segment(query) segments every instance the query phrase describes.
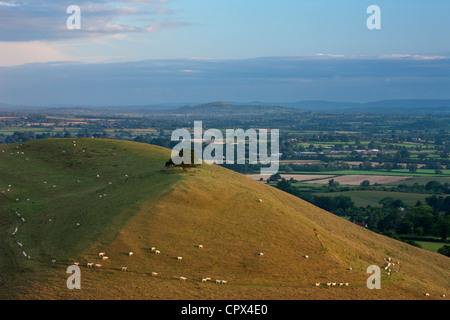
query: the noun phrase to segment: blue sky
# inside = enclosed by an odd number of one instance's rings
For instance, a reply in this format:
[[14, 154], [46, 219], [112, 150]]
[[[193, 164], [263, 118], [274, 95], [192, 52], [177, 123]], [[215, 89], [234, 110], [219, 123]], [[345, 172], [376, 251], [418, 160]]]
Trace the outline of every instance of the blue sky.
[[[383, 81], [400, 84], [395, 88], [386, 86], [379, 94], [379, 98], [450, 98], [448, 90], [440, 90], [448, 84], [448, 75], [443, 75], [436, 68], [436, 61], [445, 67], [450, 56], [450, 1], [446, 0], [344, 0], [277, 0], [140, 0], [94, 1], [84, 0], [34, 1], [0, 0], [0, 102], [17, 103], [33, 100], [37, 103], [64, 103], [64, 98], [53, 95], [50, 86], [58, 83], [55, 72], [62, 69], [80, 73], [79, 90], [88, 90], [81, 84], [94, 77], [85, 65], [109, 64], [111, 70], [121, 70], [121, 64], [146, 60], [164, 60], [163, 64], [170, 70], [181, 61], [186, 65], [179, 68], [192, 78], [195, 72], [209, 67], [207, 61], [217, 61], [216, 66], [226, 67], [226, 61], [239, 60], [239, 68], [248, 69], [248, 79], [259, 84], [250, 90], [247, 83], [236, 83], [225, 91], [219, 82], [211, 81], [226, 76], [232, 84], [234, 76], [225, 69], [216, 68], [215, 74], [202, 72], [202, 84], [216, 83], [217, 99], [247, 101], [264, 99], [277, 100], [281, 98], [298, 100], [309, 99], [345, 99], [359, 101], [373, 98], [353, 90], [350, 84], [358, 79], [367, 84], [367, 91], [376, 84], [380, 76], [367, 74], [367, 66], [386, 67], [385, 60], [393, 62], [383, 74]], [[202, 94], [201, 85], [193, 86], [187, 77], [180, 77], [177, 89], [160, 88], [156, 80], [143, 96], [134, 100], [130, 97], [130, 104], [146, 101], [155, 103], [187, 100], [208, 101]], [[334, 73], [329, 72], [320, 81], [303, 74], [298, 62], [283, 58], [296, 57], [314, 60], [317, 74], [332, 61]], [[73, 4], [81, 6], [82, 30], [69, 30], [65, 27], [67, 18], [66, 8]], [[381, 30], [367, 30], [367, 6], [377, 4], [381, 9]], [[103, 104], [94, 93], [82, 98], [72, 97], [73, 102]], [[262, 57], [278, 57], [278, 61], [267, 59], [263, 62], [278, 65], [276, 84], [273, 78], [273, 69], [255, 59]], [[164, 83], [166, 73], [149, 64], [146, 70]], [[406, 60], [415, 63], [410, 75], [404, 73], [402, 65]], [[20, 93], [21, 89], [30, 91], [39, 86], [41, 91], [24, 98]], [[141, 87], [131, 73], [127, 78], [127, 86]], [[344, 67], [353, 60], [354, 73], [350, 77]], [[44, 76], [40, 83], [30, 83], [30, 79], [38, 79], [37, 70]], [[168, 97], [149, 93], [167, 91]], [[21, 79], [25, 68], [29, 74], [29, 79]], [[121, 86], [120, 78], [114, 78], [114, 86]], [[280, 77], [290, 85], [279, 86]], [[11, 87], [22, 80], [24, 87]], [[49, 93], [44, 97], [32, 99], [41, 95], [42, 90]], [[111, 99], [105, 94], [104, 104], [109, 104]], [[427, 70], [420, 77], [416, 74], [418, 70]], [[119, 88], [111, 87], [111, 95]], [[293, 81], [298, 82], [298, 87], [292, 86]], [[412, 91], [408, 83], [415, 83]], [[131, 89], [123, 95], [132, 95]], [[184, 96], [175, 92], [188, 92]], [[275, 92], [285, 92], [282, 97]], [[278, 91], [267, 89], [279, 87]], [[109, 76], [117, 76], [113, 71]]]

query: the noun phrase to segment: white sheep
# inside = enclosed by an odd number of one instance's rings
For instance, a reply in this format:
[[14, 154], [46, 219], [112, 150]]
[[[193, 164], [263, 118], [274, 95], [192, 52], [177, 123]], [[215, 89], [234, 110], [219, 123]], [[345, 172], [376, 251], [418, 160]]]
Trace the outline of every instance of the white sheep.
[[180, 260], [184, 259], [180, 256], [176, 258], [178, 259], [176, 260]]
[[106, 253], [102, 252], [98, 254], [100, 256], [98, 257], [103, 257], [105, 254]]
[[151, 249], [152, 252], [156, 250], [155, 246], [154, 248], [153, 246]]
[[127, 267], [122, 267], [121, 271], [127, 271]]
[[97, 268], [101, 268], [103, 266], [100, 264], [95, 264], [96, 269]]
[[110, 258], [106, 256], [103, 256], [102, 259], [102, 261], [108, 260]]
[[315, 283], [315, 286], [318, 287], [320, 286], [320, 283]]
[[131, 256], [135, 253], [132, 252], [128, 252], [130, 253], [127, 255]]
[[155, 254], [160, 254], [160, 251], [159, 250], [155, 250]]
[[429, 293], [425, 293], [424, 295], [426, 296], [430, 296]]
[[87, 263], [87, 267], [89, 268], [93, 267], [93, 263]]
[[264, 253], [261, 252], [257, 254], [260, 256], [264, 256]]
[[56, 260], [51, 260], [51, 264], [55, 264], [56, 262]]
[[159, 275], [158, 274], [157, 272], [152, 272], [151, 275], [155, 277]]
[[308, 259], [310, 257], [307, 255], [305, 255], [304, 258]]
[[180, 281], [185, 281], [188, 279], [185, 277], [180, 277]]
[[203, 245], [198, 245], [198, 248], [203, 248]]

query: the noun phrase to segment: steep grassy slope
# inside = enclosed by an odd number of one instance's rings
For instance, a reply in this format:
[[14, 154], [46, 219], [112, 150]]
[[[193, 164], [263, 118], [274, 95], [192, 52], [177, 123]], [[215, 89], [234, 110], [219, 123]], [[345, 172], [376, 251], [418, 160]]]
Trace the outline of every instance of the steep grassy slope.
[[[147, 145], [107, 140], [77, 139], [75, 147], [72, 140], [50, 140], [7, 146], [0, 156], [0, 189], [13, 185], [0, 199], [1, 249], [0, 263], [1, 273], [0, 298], [93, 299], [378, 299], [423, 299], [426, 291], [432, 299], [442, 299], [441, 294], [447, 294], [450, 283], [450, 259], [373, 233], [313, 206], [293, 196], [221, 167], [205, 165], [189, 174], [167, 174], [159, 171], [169, 156], [169, 150]], [[382, 269], [382, 290], [369, 290], [366, 286], [368, 265], [383, 265], [385, 256], [400, 262], [390, 276]], [[81, 262], [82, 290], [66, 289], [66, 268], [75, 261]], [[17, 243], [18, 239], [32, 259], [23, 258]], [[349, 283], [348, 287], [326, 287], [326, 282]], [[102, 269], [92, 269], [85, 266], [87, 262], [102, 263]], [[110, 260], [101, 262], [98, 252], [105, 252]], [[214, 284], [215, 279], [228, 280], [226, 285]], [[16, 210], [27, 219], [23, 224], [16, 215]], [[20, 229], [15, 237], [10, 236], [18, 224]], [[161, 251], [160, 256], [151, 252], [152, 246]], [[212, 282], [202, 283], [201, 278], [212, 277]], [[186, 283], [179, 281], [180, 276], [187, 277]], [[56, 265], [49, 264], [52, 259], [57, 259]], [[122, 266], [129, 267], [127, 272], [121, 271]], [[158, 272], [158, 277], [152, 277], [151, 272]], [[323, 283], [318, 288], [313, 284], [317, 282]], [[129, 251], [135, 252], [132, 257], [127, 256]]]

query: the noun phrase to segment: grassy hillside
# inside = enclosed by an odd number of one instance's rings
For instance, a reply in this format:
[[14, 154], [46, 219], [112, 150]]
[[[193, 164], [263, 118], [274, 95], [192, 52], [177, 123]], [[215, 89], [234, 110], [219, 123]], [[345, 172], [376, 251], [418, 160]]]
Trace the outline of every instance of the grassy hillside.
[[[0, 298], [87, 299], [414, 299], [441, 299], [450, 286], [450, 259], [371, 232], [313, 206], [293, 196], [221, 167], [205, 165], [187, 174], [169, 174], [159, 171], [170, 154], [170, 150], [148, 145], [110, 140], [76, 139], [75, 147], [73, 140], [60, 139], [1, 146], [0, 155], [0, 189], [6, 192], [0, 197]], [[385, 256], [401, 262], [390, 276], [382, 271], [382, 290], [369, 290], [366, 286], [368, 265], [383, 265]], [[66, 268], [76, 261], [81, 263], [82, 290], [66, 289]], [[326, 287], [327, 282], [348, 282], [348, 287]], [[102, 263], [102, 269], [86, 268], [86, 262]], [[16, 241], [21, 242], [30, 260], [24, 257]], [[101, 262], [98, 252], [105, 252], [110, 260]], [[214, 284], [216, 279], [228, 280], [226, 285]], [[152, 246], [161, 251], [160, 256], [151, 252]], [[201, 278], [212, 277], [212, 282], [202, 283]], [[178, 279], [182, 276], [188, 278], [184, 283]], [[16, 212], [26, 219], [22, 223]], [[120, 271], [123, 266], [128, 267], [128, 272]], [[54, 266], [49, 262], [53, 259], [58, 260]], [[151, 272], [158, 272], [158, 277], [152, 277]], [[313, 285], [317, 282], [323, 283], [319, 288]], [[18, 225], [18, 233], [11, 236]], [[431, 297], [423, 297], [426, 291]]]

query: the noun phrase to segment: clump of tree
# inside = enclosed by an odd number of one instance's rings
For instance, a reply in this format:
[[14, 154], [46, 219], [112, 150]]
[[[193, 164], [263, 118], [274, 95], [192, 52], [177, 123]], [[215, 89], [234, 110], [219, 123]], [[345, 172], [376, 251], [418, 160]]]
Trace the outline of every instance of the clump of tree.
[[437, 252], [444, 255], [448, 257], [450, 257], [450, 245], [444, 245], [443, 247], [439, 248]]
[[189, 149], [189, 153], [186, 158], [184, 156], [184, 150], [183, 148], [178, 154], [180, 158], [184, 158], [184, 161], [179, 164], [175, 164], [171, 157], [170, 159], [166, 161], [165, 166], [167, 169], [172, 167], [176, 168], [177, 167], [182, 168], [183, 171], [187, 171], [190, 168], [192, 168], [200, 166], [200, 164], [196, 164], [195, 162], [196, 156], [195, 157], [195, 152], [193, 149]]

